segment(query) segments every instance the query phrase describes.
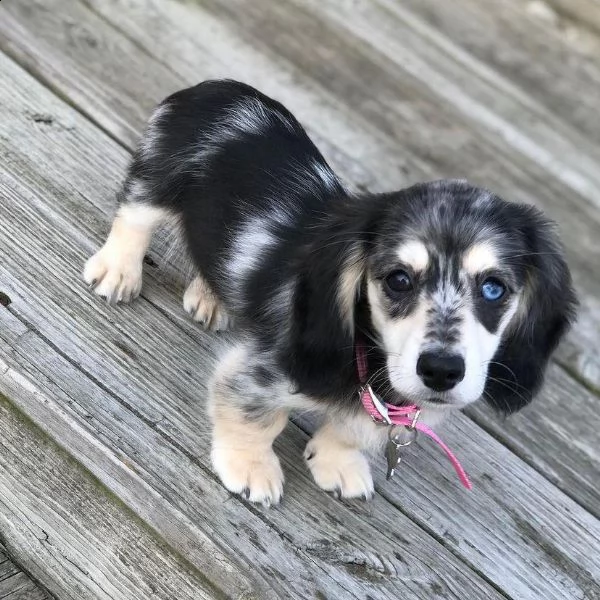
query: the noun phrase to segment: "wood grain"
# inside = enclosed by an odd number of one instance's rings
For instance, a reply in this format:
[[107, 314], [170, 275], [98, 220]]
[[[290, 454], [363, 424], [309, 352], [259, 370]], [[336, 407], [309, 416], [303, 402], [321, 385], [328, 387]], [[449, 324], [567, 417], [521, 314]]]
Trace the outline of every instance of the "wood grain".
[[503, 144], [546, 170], [595, 206], [600, 207], [598, 196], [600, 181], [597, 165], [600, 158], [600, 149], [576, 129], [556, 116], [543, 105], [496, 72], [440, 35], [438, 31], [417, 18], [399, 2], [392, 0], [355, 0], [345, 1], [287, 0], [300, 8], [309, 8], [315, 20], [325, 18], [397, 65], [399, 69], [418, 81], [459, 113], [463, 115], [486, 136], [488, 143], [494, 145], [494, 138], [500, 138]]
[[598, 397], [583, 388], [556, 363], [549, 368], [544, 389], [537, 401], [517, 414], [505, 419], [501, 418], [490, 406], [479, 404], [467, 410], [467, 414], [478, 424], [540, 472], [551, 482], [577, 501], [596, 517], [600, 517], [600, 490], [597, 483], [600, 479], [600, 448], [597, 442], [599, 424]]
[[574, 0], [537, 0], [529, 1], [513, 0], [491, 1], [466, 0], [456, 3], [438, 3], [433, 0], [405, 0], [396, 4], [409, 9], [445, 37], [483, 63], [488, 65], [567, 123], [571, 124], [596, 144], [600, 142], [600, 124], [596, 118], [598, 86], [600, 79], [600, 65], [597, 59], [600, 49], [600, 39], [597, 28], [600, 12], [596, 0], [585, 2]]
[[[3, 166], [1, 192], [8, 216], [0, 224], [0, 238], [5, 254], [0, 274], [2, 289], [12, 300], [0, 331], [11, 350], [2, 384], [6, 393], [63, 441], [104, 483], [111, 480], [94, 461], [103, 447], [111, 450], [103, 465], [121, 462], [209, 537], [212, 531], [224, 553], [255, 565], [251, 573], [295, 598], [325, 588], [333, 597], [376, 592], [377, 597], [456, 597], [497, 595], [484, 580], [489, 580], [506, 594], [525, 597], [563, 598], [566, 590], [580, 596], [594, 590], [598, 558], [587, 552], [599, 534], [596, 520], [464, 417], [458, 416], [447, 435], [463, 452], [479, 492], [470, 496], [461, 491], [438, 451], [424, 444], [411, 459], [400, 483], [381, 484], [381, 464], [377, 465], [380, 494], [370, 506], [343, 505], [314, 489], [299, 458], [306, 437], [292, 426], [278, 445], [289, 482], [284, 506], [274, 511], [262, 511], [230, 498], [209, 472], [207, 419], [200, 401], [219, 337], [191, 336], [154, 306], [175, 307], [179, 302], [178, 293], [149, 274], [142, 299], [130, 307], [113, 310], [89, 294], [79, 280], [80, 265], [108, 223], [111, 201], [103, 196], [107, 182], [115, 181], [127, 158], [124, 151], [8, 62], [2, 71], [10, 91], [0, 95], [2, 112], [10, 117], [11, 136], [0, 130], [1, 151], [11, 159]], [[28, 116], [43, 104], [58, 127], [44, 129]], [[548, 559], [568, 528], [576, 529], [577, 537], [562, 546], [562, 564]], [[36, 382], [36, 394], [25, 394], [19, 373]], [[517, 522], [514, 507], [541, 506], [539, 511], [526, 510]], [[508, 481], [515, 497], [508, 503], [503, 496]], [[99, 446], [89, 459], [87, 447]], [[522, 535], [533, 528], [537, 535]], [[71, 423], [65, 430], [65, 413]]]
[[3, 545], [0, 542], [0, 600], [49, 600], [49, 596], [10, 560]]
[[197, 599], [223, 597], [220, 592], [208, 586], [204, 578], [155, 538], [153, 533], [108, 494], [87, 474], [0, 395], [0, 528], [12, 554], [30, 567], [33, 574], [39, 577], [56, 596], [65, 600], [109, 599], [146, 600], [149, 596], [166, 599], [179, 598]]

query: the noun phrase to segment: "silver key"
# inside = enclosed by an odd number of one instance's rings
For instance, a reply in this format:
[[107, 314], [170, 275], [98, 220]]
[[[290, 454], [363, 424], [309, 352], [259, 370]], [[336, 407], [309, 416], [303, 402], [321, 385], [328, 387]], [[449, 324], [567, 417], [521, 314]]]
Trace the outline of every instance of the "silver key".
[[399, 445], [395, 443], [390, 439], [387, 443], [385, 449], [385, 456], [387, 463], [387, 468], [386, 479], [389, 480], [394, 474], [396, 468], [401, 461], [400, 449]]
[[385, 456], [387, 463], [387, 468], [386, 479], [389, 480], [394, 474], [396, 468], [401, 461], [401, 448], [409, 446], [416, 438], [417, 431], [414, 426], [415, 420], [411, 426], [391, 426], [388, 431], [388, 441], [385, 448]]

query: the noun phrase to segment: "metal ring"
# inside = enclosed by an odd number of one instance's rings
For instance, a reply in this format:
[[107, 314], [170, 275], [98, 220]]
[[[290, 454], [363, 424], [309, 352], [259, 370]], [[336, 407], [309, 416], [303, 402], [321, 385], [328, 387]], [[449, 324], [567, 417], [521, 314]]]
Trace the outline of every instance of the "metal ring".
[[[404, 447], [408, 446], [414, 442], [417, 436], [417, 430], [408, 426], [403, 426], [395, 425], [389, 428], [388, 435], [389, 440], [393, 443], [398, 447]], [[402, 427], [410, 434], [409, 439], [400, 443], [394, 439], [393, 431], [398, 427]]]

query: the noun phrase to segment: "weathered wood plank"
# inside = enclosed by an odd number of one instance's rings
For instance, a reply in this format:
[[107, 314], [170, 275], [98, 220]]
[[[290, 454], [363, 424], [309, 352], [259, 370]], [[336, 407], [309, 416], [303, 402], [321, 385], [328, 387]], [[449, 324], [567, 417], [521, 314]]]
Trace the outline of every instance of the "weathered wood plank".
[[[0, 273], [1, 288], [12, 301], [7, 310], [0, 311], [0, 336], [10, 350], [0, 387], [119, 495], [123, 494], [179, 551], [182, 543], [169, 534], [165, 507], [153, 505], [153, 516], [136, 480], [142, 479], [154, 504], [158, 495], [167, 500], [185, 523], [191, 522], [202, 535], [216, 538], [222, 553], [246, 565], [248, 576], [262, 586], [259, 597], [306, 597], [320, 593], [337, 598], [362, 596], [427, 598], [447, 596], [460, 598], [466, 588], [473, 594], [499, 597], [493, 588], [399, 512], [388, 524], [390, 506], [379, 498], [369, 508], [375, 515], [357, 514], [357, 509], [339, 504], [310, 485], [308, 472], [296, 468], [306, 438], [293, 429], [282, 448], [289, 474], [290, 498], [280, 509], [263, 512], [229, 496], [210, 471], [208, 453], [209, 438], [206, 415], [197, 398], [206, 394], [205, 380], [212, 361], [211, 337], [202, 336], [203, 346], [183, 332], [145, 300], [114, 313], [91, 296], [79, 280], [80, 266], [89, 250], [89, 227], [101, 214], [81, 196], [81, 181], [66, 178], [78, 160], [77, 147], [88, 148], [86, 189], [92, 190], [100, 178], [112, 179], [111, 166], [119, 160], [124, 169], [126, 157], [120, 148], [26, 77], [9, 67], [3, 72], [13, 99], [0, 95], [0, 105], [11, 118], [12, 135], [0, 130], [0, 146], [12, 158], [1, 173], [0, 192], [8, 216], [0, 224], [4, 257]], [[36, 124], [22, 115], [38, 102], [53, 114], [58, 129], [41, 136]], [[150, 277], [149, 288], [172, 304], [180, 302], [171, 289], [159, 286]], [[199, 559], [200, 549], [185, 548], [189, 561], [217, 562], [212, 554]], [[24, 372], [37, 382], [32, 393], [19, 375]], [[61, 174], [52, 163], [61, 147]], [[409, 561], [398, 538], [411, 545]], [[99, 191], [89, 191], [97, 202]], [[32, 259], [44, 255], [44, 264]], [[130, 471], [124, 483], [123, 467]], [[71, 130], [61, 129], [68, 121]]]
[[597, 441], [600, 425], [598, 413], [599, 400], [597, 396], [584, 389], [557, 364], [552, 364], [549, 369], [544, 390], [536, 403], [507, 419], [502, 419], [489, 407], [480, 404], [466, 411], [471, 418], [539, 471], [549, 480], [576, 500], [596, 517], [600, 517], [600, 490], [598, 484], [600, 480], [600, 446]]
[[[0, 527], [13, 555], [27, 563], [34, 575], [40, 575], [52, 593], [64, 600], [113, 599], [182, 598], [197, 599], [223, 596], [219, 591], [210, 587], [202, 576], [156, 539], [153, 533], [99, 486], [88, 473], [73, 461], [0, 395]], [[31, 553], [36, 553], [39, 561], [45, 564], [43, 572], [31, 558]]]
[[0, 583], [0, 600], [47, 600], [48, 596], [23, 573], [19, 572], [11, 578]]
[[492, 146], [494, 137], [546, 170], [595, 206], [600, 208], [598, 163], [600, 159], [600, 147], [588, 139], [576, 129], [563, 121], [506, 79], [439, 35], [438, 31], [426, 25], [395, 0], [350, 0], [344, 1], [286, 0], [301, 8], [309, 9], [315, 20], [324, 16], [333, 23], [373, 48], [469, 119], [473, 126], [487, 132], [487, 138]]
[[[431, 473], [430, 461], [435, 460], [433, 453], [425, 458], [425, 452], [411, 457], [412, 471], [386, 485], [381, 468], [377, 488], [381, 495], [410, 514], [428, 531], [436, 532], [454, 552], [459, 552], [470, 565], [482, 565], [494, 573], [494, 581], [514, 598], [572, 598], [591, 599], [600, 597], [600, 560], [595, 550], [600, 542], [600, 535], [596, 531], [581, 545], [579, 535], [591, 525], [596, 529], [598, 521], [593, 519], [580, 526], [573, 522], [573, 505], [568, 505], [552, 491], [552, 485], [544, 480], [538, 480], [520, 468], [504, 446], [483, 442], [473, 430], [474, 425], [466, 419], [457, 419], [444, 432], [444, 439], [463, 456], [470, 458], [468, 468], [478, 487], [477, 493], [461, 497], [448, 486], [434, 501], [431, 496], [439, 491], [425, 490], [419, 484], [421, 476]], [[543, 570], [568, 572], [570, 577], [548, 587], [548, 581], [530, 580], [531, 568], [515, 568], [515, 561], [532, 559], [530, 551], [538, 555], [530, 564], [536, 568], [543, 564]], [[423, 507], [432, 503], [444, 507], [438, 514]], [[583, 563], [580, 559], [589, 554], [595, 554], [597, 559]], [[452, 483], [453, 473], [447, 470], [448, 484]], [[416, 494], [407, 494], [407, 488], [417, 490]], [[437, 461], [446, 460], [437, 452]], [[546, 526], [550, 522], [554, 523], [551, 530]], [[476, 454], [480, 460], [472, 459]]]
[[[22, 4], [0, 5], [0, 48], [19, 62], [60, 96], [64, 96], [114, 137], [132, 149], [152, 109], [158, 101], [174, 91], [190, 85], [190, 81], [159, 60], [150, 60], [147, 54], [134, 42], [119, 33], [120, 24], [113, 26], [79, 2], [68, 3], [63, 0], [44, 2], [35, 0], [26, 6]], [[196, 56], [194, 84], [203, 79], [232, 76], [230, 66], [215, 53], [208, 52]], [[255, 65], [252, 71], [274, 90], [286, 85], [288, 75], [269, 77], [268, 63]], [[335, 148], [320, 132], [314, 131], [316, 138], [331, 156], [344, 155], [343, 145]], [[353, 168], [353, 179], [366, 185], [365, 174], [358, 163]], [[345, 142], [348, 147], [357, 146], [358, 138], [349, 137]], [[213, 19], [207, 25], [219, 28], [218, 21]], [[132, 64], [136, 64], [134, 76], [130, 71]], [[121, 56], [121, 61], [113, 61], [115, 55]], [[239, 70], [239, 77], [243, 79], [243, 70]], [[117, 62], [124, 68], [117, 67]], [[329, 111], [328, 116], [335, 116]]]
[[[18, 135], [0, 135], [10, 160], [4, 168], [3, 196], [9, 211], [0, 233], [6, 254], [1, 287], [14, 300], [4, 314], [15, 330], [9, 339], [13, 369], [27, 370], [40, 386], [50, 386], [43, 402], [21, 398], [31, 412], [45, 409], [43, 423], [55, 427], [47, 412], [78, 414], [79, 429], [96, 435], [114, 447], [116, 454], [155, 489], [170, 497], [190, 519], [207, 528], [202, 516], [209, 514], [223, 545], [244, 554], [244, 544], [256, 544], [257, 530], [261, 546], [278, 550], [268, 557], [271, 566], [288, 578], [295, 574], [281, 567], [281, 556], [289, 559], [290, 545], [303, 560], [290, 563], [310, 585], [317, 573], [306, 574], [303, 561], [337, 579], [346, 589], [372, 591], [364, 579], [377, 572], [377, 593], [419, 597], [480, 595], [485, 584], [469, 571], [460, 574], [459, 564], [443, 548], [418, 532], [407, 518], [378, 499], [366, 508], [347, 507], [314, 490], [298, 460], [305, 437], [292, 427], [280, 444], [288, 477], [288, 495], [282, 508], [273, 511], [249, 510], [236, 499], [226, 502], [227, 494], [208, 476], [208, 434], [205, 414], [195, 399], [205, 393], [205, 375], [211, 361], [206, 335], [202, 347], [163, 317], [145, 300], [154, 296], [168, 305], [179, 303], [171, 291], [150, 277], [142, 299], [131, 307], [112, 310], [89, 295], [78, 280], [78, 271], [92, 239], [101, 240], [89, 227], [104, 218], [92, 204], [107, 205], [94, 187], [101, 180], [115, 181], [119, 150], [90, 125], [20, 75], [2, 98], [2, 107]], [[382, 492], [442, 541], [460, 540], [452, 550], [507, 593], [522, 597], [564, 597], [565, 590], [579, 594], [593, 588], [598, 558], [584, 553], [597, 537], [598, 522], [466, 419], [457, 417], [453, 436], [467, 446], [478, 493], [471, 496], [459, 489], [448, 467], [435, 450], [424, 445], [406, 470], [400, 500], [395, 487], [382, 485]], [[519, 539], [513, 513], [519, 502], [543, 506], [538, 515], [523, 514], [540, 530], [535, 539]], [[26, 116], [40, 97], [57, 124], [70, 123], [71, 130], [45, 130], [43, 138]], [[568, 528], [576, 528], [578, 538], [563, 544], [563, 569], [548, 561], [549, 550]], [[62, 175], [74, 172], [80, 146], [87, 149], [85, 182]], [[514, 506], [500, 497], [509, 476], [516, 478]], [[499, 471], [500, 487], [488, 482], [490, 463]], [[128, 424], [131, 420], [145, 431], [141, 439]], [[404, 566], [402, 555], [409, 547], [411, 568]], [[142, 441], [159, 438], [160, 450], [146, 444]], [[348, 568], [348, 561], [367, 565], [366, 570]], [[262, 554], [253, 551], [259, 572]], [[234, 531], [230, 522], [247, 524]], [[44, 265], [31, 259], [44, 255]], [[84, 187], [92, 205], [81, 196]], [[182, 470], [181, 455], [189, 460]], [[57, 406], [47, 410], [54, 396]], [[55, 166], [60, 155], [61, 173]], [[124, 394], [125, 410], [118, 398]]]
[[19, 573], [19, 569], [4, 555], [3, 555], [5, 559], [0, 562], [0, 582], [1, 582]]
[[23, 572], [20, 572], [9, 579], [0, 582], [0, 600], [48, 600], [49, 596], [27, 577]]
[[[104, 54], [125, 57], [135, 52], [135, 45], [121, 36], [113, 35], [106, 37], [101, 34], [108, 28], [102, 20], [74, 2], [68, 13], [56, 14], [57, 5], [36, 2], [28, 3], [6, 3], [1, 6], [2, 49], [10, 55], [17, 55], [37, 77], [60, 95], [69, 90], [69, 101], [84, 108], [89, 115], [115, 137], [130, 145], [138, 138], [140, 128], [158, 97], [165, 96], [181, 87], [181, 81], [165, 68], [159, 70], [160, 77], [152, 77], [150, 83], [144, 70], [129, 70], [129, 61], [113, 61], [111, 69], [107, 71], [100, 57]], [[36, 23], [44, 29], [35, 31], [28, 27], [28, 23]], [[64, 48], [69, 48], [73, 54], [64, 54]]]
[[[324, 150], [337, 168], [356, 183], [375, 182], [379, 187], [402, 185], [404, 175], [390, 164], [398, 159], [409, 178], [434, 176], [435, 167], [419, 162], [396, 141], [392, 141], [360, 116], [359, 77], [371, 67], [365, 66], [352, 74], [352, 63], [342, 70], [338, 57], [341, 51], [353, 55], [346, 45], [337, 50], [337, 37], [332, 47], [322, 47], [322, 39], [333, 39], [329, 33], [298, 26], [312, 39], [299, 38], [300, 50], [283, 61], [285, 48], [251, 41], [252, 29], [243, 35], [241, 21], [231, 25], [196, 7], [171, 3], [129, 2], [121, 7], [115, 22], [150, 53], [158, 46], [160, 62], [150, 57], [76, 2], [69, 5], [69, 15], [96, 40], [90, 44], [71, 40], [64, 4], [55, 0], [52, 5], [36, 9], [35, 15], [20, 13], [17, 4], [12, 4], [5, 31], [12, 51], [31, 67], [48, 74], [79, 59], [81, 70], [87, 61], [100, 63], [85, 78], [61, 84], [62, 93], [74, 98], [86, 97], [86, 104], [79, 107], [89, 115], [100, 114], [99, 121], [114, 135], [119, 136], [119, 127], [112, 122], [111, 112], [94, 98], [93, 90], [102, 86], [104, 73], [114, 68], [146, 73], [144, 86], [138, 89], [127, 79], [117, 91], [128, 100], [116, 108], [133, 133], [143, 127], [139, 111], [132, 107], [136, 100], [147, 110], [168, 89], [191, 83], [205, 76], [230, 76], [246, 78], [289, 104], [307, 122], [332, 141]], [[526, 414], [502, 424], [481, 415], [477, 420], [590, 510], [598, 512], [600, 493], [595, 483], [598, 477], [594, 431], [599, 419], [592, 396], [573, 387], [564, 373], [559, 372], [559, 394], [550, 389]], [[578, 331], [563, 348], [561, 358], [568, 364], [578, 363], [590, 382], [600, 378], [594, 346], [600, 293], [597, 278], [590, 278], [598, 251], [596, 225], [588, 212], [576, 212], [566, 227], [569, 246], [579, 248], [582, 259], [575, 262], [579, 280], [588, 282], [584, 294], [584, 318]], [[498, 174], [521, 200], [533, 200], [543, 174], [524, 175], [512, 169]], [[300, 69], [295, 66], [302, 58], [301, 53], [308, 45], [317, 47], [315, 62], [325, 53], [337, 70], [335, 79], [350, 87], [346, 95], [343, 88], [326, 91], [328, 71], [320, 72], [315, 64], [303, 62]], [[564, 400], [561, 394], [566, 388], [576, 395], [577, 413], [569, 430], [558, 427], [547, 415], [563, 414]], [[288, 31], [292, 26], [281, 15], [261, 9], [238, 11], [248, 22], [252, 16], [257, 30], [267, 14], [273, 18], [272, 30]], [[429, 119], [420, 118], [417, 126], [409, 122], [404, 137], [420, 135], [425, 139], [440, 139], [430, 124], [438, 121], [432, 112]], [[580, 200], [562, 188], [552, 188], [542, 193], [545, 198], [554, 197], [554, 205]], [[583, 422], [590, 424], [590, 431], [579, 436], [576, 451], [565, 432], [572, 432]], [[415, 119], [420, 100], [417, 96], [405, 102], [412, 109], [404, 118]], [[380, 78], [375, 83], [391, 98], [398, 91]], [[496, 164], [495, 158], [471, 158], [465, 167], [476, 170], [475, 162]], [[97, 5], [110, 19], [115, 2]], [[123, 56], [116, 62], [108, 51], [114, 46], [123, 50]], [[173, 319], [182, 323], [178, 305], [168, 309]], [[379, 34], [383, 41], [392, 43], [388, 29], [382, 27]], [[350, 113], [343, 96], [354, 96]], [[119, 82], [119, 72], [109, 75], [109, 81]], [[444, 130], [443, 135], [455, 135], [455, 127]], [[535, 444], [534, 440], [548, 440], [548, 446]], [[336, 150], [340, 146], [350, 149], [347, 155]], [[98, 205], [110, 212], [110, 201]], [[463, 160], [462, 149], [457, 146], [455, 153]], [[131, 146], [132, 140], [129, 135], [121, 140]], [[398, 78], [388, 69], [385, 77]], [[377, 14], [366, 12], [364, 21]], [[368, 100], [379, 110], [376, 98]], [[169, 70], [162, 63], [174, 65]], [[372, 111], [366, 116], [375, 120]], [[369, 55], [364, 60], [376, 60]]]
[[[600, 125], [596, 116], [596, 98], [600, 75], [600, 67], [597, 58], [600, 48], [600, 38], [582, 22], [561, 18], [561, 14], [551, 7], [551, 2], [511, 0], [479, 2], [475, 0], [465, 0], [458, 3], [440, 5], [433, 0], [406, 0], [401, 3], [454, 43], [516, 84], [529, 95], [571, 124], [596, 143], [600, 142]], [[591, 2], [586, 2], [587, 10], [592, 19], [598, 19], [598, 8]], [[568, 4], [574, 9], [575, 2], [569, 0]]]
[[49, 595], [37, 585], [23, 572], [12, 562], [6, 553], [4, 546], [0, 542], [0, 600], [49, 600]]

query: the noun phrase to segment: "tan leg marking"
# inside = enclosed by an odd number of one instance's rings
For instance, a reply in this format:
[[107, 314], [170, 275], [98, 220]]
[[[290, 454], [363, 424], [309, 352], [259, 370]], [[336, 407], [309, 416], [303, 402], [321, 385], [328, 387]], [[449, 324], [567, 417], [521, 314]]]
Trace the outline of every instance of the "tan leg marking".
[[223, 305], [213, 292], [208, 284], [201, 275], [197, 275], [190, 283], [186, 289], [183, 300], [184, 310], [191, 315], [194, 320], [202, 323], [206, 328], [214, 330], [223, 330], [228, 328], [231, 323], [229, 316]]
[[355, 437], [355, 427], [350, 430], [344, 430], [344, 424], [336, 425], [328, 422], [319, 429], [308, 443], [304, 455], [314, 479], [318, 486], [343, 498], [357, 498], [370, 499], [375, 491], [368, 461], [360, 449], [360, 445]]
[[85, 263], [83, 278], [97, 294], [108, 299], [110, 304], [130, 301], [139, 295], [142, 285], [142, 271], [144, 255], [149, 245], [152, 234], [156, 228], [166, 217], [165, 210], [142, 204], [125, 204], [119, 208], [106, 241], [102, 248]]
[[214, 424], [211, 456], [213, 465], [226, 488], [252, 501], [268, 506], [279, 502], [282, 496], [284, 478], [280, 463], [272, 447], [274, 440], [285, 428], [288, 418], [288, 411], [277, 411], [269, 421], [255, 422], [247, 420], [240, 411], [231, 407], [217, 403], [213, 408], [213, 418]]

